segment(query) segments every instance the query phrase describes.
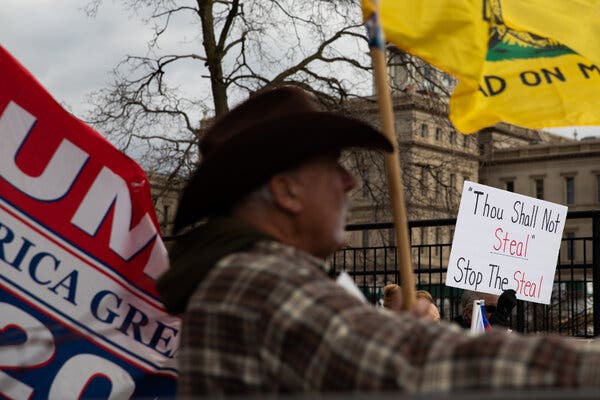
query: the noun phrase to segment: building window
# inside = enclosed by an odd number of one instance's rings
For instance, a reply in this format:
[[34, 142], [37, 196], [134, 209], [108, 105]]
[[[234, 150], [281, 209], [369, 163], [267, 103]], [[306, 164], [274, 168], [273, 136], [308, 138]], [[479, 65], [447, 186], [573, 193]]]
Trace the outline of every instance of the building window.
[[442, 129], [438, 127], [437, 127], [435, 131], [435, 138], [437, 141], [441, 140], [442, 134]]
[[463, 148], [466, 148], [468, 145], [468, 140], [469, 136], [464, 134], [462, 135], [463, 139]]
[[426, 124], [422, 124], [421, 127], [421, 136], [425, 138], [428, 134], [428, 128]]
[[441, 229], [439, 226], [435, 228], [435, 247], [434, 254], [437, 255], [439, 254], [440, 242], [440, 233]]
[[456, 131], [451, 131], [450, 136], [450, 143], [452, 144], [456, 144]]
[[432, 82], [436, 79], [436, 73], [433, 67], [426, 63], [423, 67], [423, 84], [427, 91], [432, 93], [435, 89]]
[[534, 194], [537, 199], [544, 199], [544, 180], [541, 178], [539, 178], [534, 180]]
[[566, 198], [566, 203], [569, 204], [574, 204], [575, 202], [575, 194], [574, 177], [567, 177], [565, 178]]
[[514, 192], [514, 181], [510, 180], [509, 181], [505, 181], [505, 190], [510, 192]]
[[162, 224], [160, 224], [164, 227], [167, 225], [170, 219], [169, 214], [170, 208], [168, 204], [163, 204], [163, 216]]
[[363, 230], [362, 233], [362, 247], [369, 247], [369, 230]]
[[600, 202], [600, 175], [596, 175], [597, 191], [597, 195], [596, 193], [597, 198], [596, 201], [599, 202]]

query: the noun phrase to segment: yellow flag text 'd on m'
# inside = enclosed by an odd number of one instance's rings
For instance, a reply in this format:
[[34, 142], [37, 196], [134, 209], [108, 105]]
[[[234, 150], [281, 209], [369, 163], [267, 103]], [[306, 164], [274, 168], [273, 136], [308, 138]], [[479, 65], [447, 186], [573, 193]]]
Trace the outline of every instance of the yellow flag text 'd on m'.
[[[380, 19], [387, 39], [403, 50], [418, 56], [439, 68], [456, 76], [460, 80], [450, 100], [450, 118], [457, 129], [466, 134], [503, 121], [531, 128], [577, 125], [600, 125], [600, 46], [591, 46], [591, 38], [585, 39], [575, 32], [592, 32], [600, 28], [600, 19], [582, 17], [598, 15], [597, 7], [590, 1], [580, 0], [576, 9], [581, 17], [580, 24], [590, 24], [589, 28], [578, 31], [574, 26], [571, 32], [563, 21], [557, 30], [560, 41], [552, 36], [552, 23], [546, 23], [548, 32], [542, 31], [544, 21], [560, 20], [562, 16], [553, 14], [567, 8], [544, 7], [543, 1], [533, 0], [540, 7], [522, 6], [524, 0], [418, 0], [381, 0], [379, 5]], [[363, 11], [367, 17], [373, 10], [369, 0], [363, 0]], [[557, 0], [549, 3], [571, 3], [567, 0]], [[574, 49], [587, 56], [579, 55]]]

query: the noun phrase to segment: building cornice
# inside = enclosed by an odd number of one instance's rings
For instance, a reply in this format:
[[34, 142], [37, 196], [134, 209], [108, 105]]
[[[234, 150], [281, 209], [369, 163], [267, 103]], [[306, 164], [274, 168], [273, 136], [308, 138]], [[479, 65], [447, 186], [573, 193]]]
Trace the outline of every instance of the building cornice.
[[522, 147], [506, 149], [498, 149], [494, 150], [490, 158], [486, 163], [488, 165], [495, 165], [519, 162], [524, 162], [546, 160], [554, 160], [583, 158], [600, 157], [600, 140], [590, 140], [590, 141], [556, 144], [531, 145]]
[[[392, 97], [393, 111], [420, 111], [444, 118], [448, 119], [448, 99], [434, 94], [423, 94], [419, 93], [403, 92]], [[531, 142], [536, 141], [543, 140], [541, 131], [517, 126], [502, 122], [493, 126], [485, 128], [479, 131], [481, 133], [498, 133]], [[358, 111], [370, 114], [375, 114], [379, 112], [379, 105], [375, 96], [368, 96], [350, 100], [346, 104], [347, 111]], [[547, 136], [559, 138], [558, 136], [547, 132], [543, 132]]]
[[528, 141], [537, 140], [541, 140], [540, 131], [509, 124], [502, 122], [491, 127], [487, 127], [479, 131], [483, 134], [488, 133], [492, 134], [499, 133], [508, 136]]
[[[429, 113], [446, 118], [448, 114], [447, 100], [436, 95], [431, 95], [415, 93], [407, 93], [396, 94], [392, 98], [393, 111], [411, 111], [416, 110]], [[376, 96], [369, 96], [351, 100], [346, 103], [346, 107], [349, 111], [358, 110], [362, 112], [374, 114], [379, 112], [379, 107]]]
[[461, 150], [434, 144], [412, 140], [399, 140], [398, 143], [399, 147], [408, 149], [421, 148], [445, 154], [445, 155], [458, 156], [463, 158], [470, 159], [473, 161], [480, 162], [483, 158], [476, 152], [469, 152]]

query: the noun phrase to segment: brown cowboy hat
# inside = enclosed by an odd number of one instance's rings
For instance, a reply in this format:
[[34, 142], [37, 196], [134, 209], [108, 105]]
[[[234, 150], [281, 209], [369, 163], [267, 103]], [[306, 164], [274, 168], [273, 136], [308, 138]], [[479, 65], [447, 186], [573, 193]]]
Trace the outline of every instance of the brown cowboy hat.
[[309, 95], [301, 89], [289, 86], [284, 86], [260, 91], [215, 121], [202, 138], [200, 144], [202, 159], [196, 172], [187, 185], [182, 194], [174, 223], [175, 233], [205, 217], [222, 213], [228, 210], [236, 201], [268, 181], [274, 175], [297, 166], [306, 160], [329, 151], [352, 147], [377, 149], [391, 152], [394, 148], [387, 138], [369, 125], [356, 119], [328, 112], [319, 111]]

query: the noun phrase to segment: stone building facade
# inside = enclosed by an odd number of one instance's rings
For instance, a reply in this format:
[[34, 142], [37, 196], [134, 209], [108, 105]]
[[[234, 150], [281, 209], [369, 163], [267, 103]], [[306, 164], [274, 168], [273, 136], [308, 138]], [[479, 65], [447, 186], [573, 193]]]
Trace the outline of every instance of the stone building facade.
[[[463, 135], [455, 130], [447, 117], [447, 100], [442, 94], [424, 90], [413, 90], [412, 86], [403, 81], [405, 85], [394, 91], [393, 102], [396, 135], [400, 151], [408, 219], [412, 221], [449, 218], [456, 218], [463, 182], [469, 180], [535, 197], [541, 195], [545, 200], [569, 205], [570, 210], [591, 209], [600, 207], [600, 140], [573, 140], [542, 131], [528, 129], [502, 123], [471, 135]], [[392, 221], [383, 156], [372, 153], [346, 153], [344, 161], [357, 179], [357, 186], [351, 194], [350, 224]], [[172, 234], [172, 224], [180, 191], [165, 184], [165, 176], [153, 175], [150, 178], [156, 212], [164, 236]], [[412, 230], [411, 244], [425, 244], [450, 243], [453, 233], [452, 227], [426, 227]], [[370, 97], [350, 101], [345, 111], [378, 127], [379, 123], [379, 110], [376, 98]], [[384, 232], [370, 231], [349, 233], [349, 246], [364, 247], [396, 244], [391, 229]], [[567, 236], [588, 234], [581, 226], [569, 224], [565, 229]]]
[[[496, 153], [505, 149], [525, 147], [537, 144], [550, 146], [570, 142], [568, 139], [541, 131], [528, 129], [502, 123], [471, 135], [464, 135], [456, 131], [448, 120], [445, 99], [429, 93], [401, 92], [393, 97], [396, 136], [398, 141], [402, 168], [408, 220], [424, 220], [456, 217], [464, 181], [486, 182], [493, 174], [488, 166], [494, 159]], [[373, 155], [359, 155], [352, 153], [346, 157], [346, 164], [358, 178], [359, 183], [351, 195], [352, 205], [349, 223], [387, 222], [391, 219], [383, 160]], [[453, 233], [452, 228], [422, 228], [410, 233], [412, 244], [431, 244], [450, 241]], [[378, 127], [379, 110], [375, 98], [364, 98], [356, 101], [348, 107], [350, 113]], [[394, 244], [391, 231], [383, 234], [357, 232], [350, 234], [349, 245], [363, 247]]]
[[[510, 148], [498, 149], [488, 156], [480, 169], [480, 181], [484, 184], [565, 205], [572, 211], [596, 210], [600, 208], [600, 139], [590, 138], [584, 140], [559, 143], [540, 143]], [[588, 220], [567, 220], [563, 236], [567, 238], [578, 238], [592, 236], [592, 227]], [[561, 262], [582, 262], [585, 257], [584, 240], [577, 240], [572, 247], [564, 242], [561, 251]], [[591, 247], [587, 252], [587, 259], [591, 257]]]
[[[503, 123], [482, 130], [472, 135], [463, 135], [455, 131], [448, 119], [443, 99], [427, 93], [403, 92], [393, 96], [396, 136], [399, 144], [407, 212], [409, 221], [456, 218], [464, 180], [468, 180], [569, 206], [569, 210], [587, 210], [600, 208], [600, 139], [574, 140], [542, 131], [529, 129]], [[359, 156], [355, 153], [349, 153], [344, 160], [357, 178], [358, 183], [351, 195], [352, 203], [349, 224], [392, 221], [382, 156]], [[421, 285], [443, 283], [443, 274], [428, 274], [427, 270], [446, 267], [454, 230], [453, 226], [429, 226], [411, 229], [413, 268], [426, 272], [418, 278]], [[358, 265], [366, 271], [381, 270], [384, 264], [394, 271], [397, 262], [392, 252], [380, 251], [382, 247], [396, 245], [392, 229], [352, 231], [348, 233], [348, 248], [363, 248], [362, 252], [347, 252], [335, 261], [340, 265]], [[351, 114], [378, 126], [379, 110], [374, 97], [354, 101], [350, 110]], [[583, 239], [570, 246], [565, 242], [561, 251], [561, 262], [578, 263], [587, 254], [588, 262], [591, 255], [591, 247]], [[567, 238], [591, 236], [590, 221], [572, 220], [567, 223], [564, 234]], [[360, 285], [377, 287], [394, 280], [393, 276], [377, 275], [377, 283], [367, 274]]]
[[151, 186], [151, 194], [161, 231], [163, 237], [167, 237], [172, 236], [173, 224], [180, 194], [180, 190], [183, 186], [183, 184], [171, 183], [167, 184], [168, 176], [157, 174], [149, 174], [148, 176]]

